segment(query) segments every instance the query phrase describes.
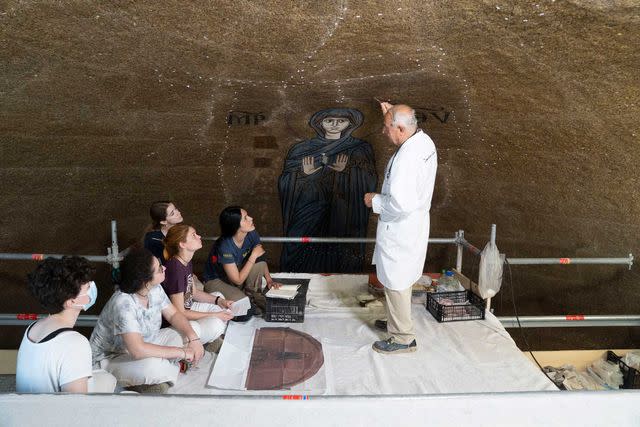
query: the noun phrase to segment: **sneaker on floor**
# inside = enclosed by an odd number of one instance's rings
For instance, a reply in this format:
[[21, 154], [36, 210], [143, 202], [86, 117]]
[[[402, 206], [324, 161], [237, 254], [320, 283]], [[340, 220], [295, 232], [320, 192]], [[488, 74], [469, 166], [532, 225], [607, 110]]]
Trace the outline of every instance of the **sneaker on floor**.
[[385, 332], [387, 331], [387, 320], [381, 319], [377, 319], [376, 321], [375, 319], [374, 326], [375, 328]]
[[128, 391], [133, 391], [142, 394], [166, 394], [171, 385], [167, 382], [156, 384], [145, 384], [125, 387], [123, 388]]
[[213, 353], [218, 354], [224, 342], [224, 335], [221, 335], [221, 336], [217, 338], [213, 341], [206, 344], [204, 347], [205, 350]]
[[373, 350], [379, 353], [388, 354], [394, 354], [411, 352], [415, 352], [417, 349], [417, 345], [415, 339], [409, 344], [402, 344], [395, 342], [394, 338], [392, 337], [386, 340], [376, 341], [372, 346]]

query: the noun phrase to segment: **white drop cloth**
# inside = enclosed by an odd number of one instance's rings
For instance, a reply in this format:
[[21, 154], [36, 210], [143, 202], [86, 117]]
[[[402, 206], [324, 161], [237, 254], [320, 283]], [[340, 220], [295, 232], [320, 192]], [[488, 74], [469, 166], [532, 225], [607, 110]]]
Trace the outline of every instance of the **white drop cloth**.
[[[484, 320], [444, 323], [438, 323], [422, 305], [414, 304], [412, 312], [417, 336], [418, 351], [414, 353], [391, 355], [378, 354], [370, 348], [375, 340], [386, 338], [386, 334], [373, 328], [373, 321], [384, 316], [384, 309], [360, 308], [355, 296], [367, 292], [367, 275], [336, 275], [330, 276], [281, 274], [273, 276], [311, 278], [307, 299], [308, 303], [304, 323], [271, 323], [255, 318], [244, 324], [233, 324], [229, 328], [214, 370], [213, 384], [231, 380], [231, 384], [239, 384], [238, 377], [247, 364], [246, 356], [250, 355], [252, 339], [251, 329], [284, 326], [308, 333], [322, 343], [325, 361], [325, 365], [313, 378], [287, 392], [274, 392], [227, 390], [207, 386], [214, 357], [203, 360], [198, 368], [180, 376], [175, 386], [168, 392], [176, 394], [280, 394], [284, 393], [342, 395], [423, 394], [555, 390], [555, 386], [522, 354], [499, 321], [489, 312]], [[244, 350], [237, 347], [244, 342]]]

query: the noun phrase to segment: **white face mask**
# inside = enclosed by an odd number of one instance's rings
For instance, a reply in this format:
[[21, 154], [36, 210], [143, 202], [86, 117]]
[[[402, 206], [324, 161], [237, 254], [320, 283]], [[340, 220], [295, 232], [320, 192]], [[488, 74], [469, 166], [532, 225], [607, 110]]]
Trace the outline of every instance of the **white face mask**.
[[86, 294], [79, 294], [78, 297], [86, 295], [88, 295], [90, 299], [85, 305], [74, 304], [75, 307], [80, 307], [85, 311], [86, 311], [96, 302], [98, 293], [97, 288], [97, 287], [94, 281], [90, 281], [92, 282], [89, 282], [89, 288]]

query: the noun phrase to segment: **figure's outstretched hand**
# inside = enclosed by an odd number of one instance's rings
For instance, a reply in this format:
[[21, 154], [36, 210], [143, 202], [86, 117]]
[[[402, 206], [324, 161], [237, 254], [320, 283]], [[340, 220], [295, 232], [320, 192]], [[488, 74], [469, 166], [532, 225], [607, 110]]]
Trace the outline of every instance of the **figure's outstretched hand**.
[[364, 205], [370, 208], [372, 207], [372, 201], [373, 199], [376, 195], [376, 193], [366, 193], [364, 196]]
[[320, 169], [320, 167], [314, 168], [314, 160], [313, 156], [303, 157], [302, 165], [303, 173], [306, 175], [310, 175], [314, 173], [318, 170]]
[[349, 156], [345, 154], [339, 154], [336, 159], [335, 163], [333, 165], [329, 165], [329, 167], [337, 172], [342, 172], [345, 168], [347, 164]]

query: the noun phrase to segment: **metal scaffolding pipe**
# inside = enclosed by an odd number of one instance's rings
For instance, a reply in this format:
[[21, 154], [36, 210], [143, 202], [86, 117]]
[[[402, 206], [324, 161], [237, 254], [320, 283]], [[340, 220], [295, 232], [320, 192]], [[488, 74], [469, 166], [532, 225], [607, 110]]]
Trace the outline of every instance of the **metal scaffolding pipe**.
[[[58, 254], [34, 254], [12, 253], [0, 253], [0, 259], [5, 260], [25, 260], [40, 261], [44, 259], [49, 257], [56, 258], [61, 258], [64, 256], [72, 256], [72, 255]], [[83, 257], [90, 261], [95, 262], [101, 262], [110, 263], [112, 259], [108, 256], [82, 255], [73, 255], [77, 256]]]
[[463, 257], [464, 247], [459, 240], [464, 238], [464, 230], [460, 230], [455, 234], [456, 240], [457, 251], [456, 256], [456, 270], [461, 273], [462, 273], [462, 263]]
[[492, 224], [491, 227], [490, 237], [490, 241], [492, 245], [495, 245], [496, 235], [496, 224]]
[[[347, 238], [325, 237], [261, 237], [260, 238], [262, 242], [298, 243], [375, 243], [375, 238]], [[455, 238], [429, 238], [427, 242], [434, 244], [457, 244], [458, 240]], [[202, 240], [212, 241], [217, 239], [217, 235], [216, 237], [202, 237]]]
[[[5, 326], [21, 326], [28, 325], [39, 319], [45, 318], [49, 316], [48, 314], [20, 313], [16, 314], [0, 314], [0, 325]], [[77, 320], [75, 326], [80, 327], [93, 327], [97, 324], [98, 316], [96, 315], [80, 315]]]
[[[567, 315], [563, 316], [519, 316], [520, 324], [523, 328], [550, 327], [617, 327], [640, 326], [640, 315]], [[518, 328], [518, 323], [516, 317], [497, 317], [505, 328]]]
[[117, 224], [115, 220], [111, 220], [111, 247], [107, 249], [109, 258], [113, 269], [119, 269], [119, 261], [123, 260], [120, 256], [117, 238]]
[[633, 261], [633, 255], [629, 253], [629, 256], [625, 258], [507, 258], [507, 262], [512, 265], [557, 265], [580, 264], [626, 264], [631, 268]]
[[[619, 327], [640, 326], [640, 315], [561, 315], [557, 316], [519, 316], [520, 323], [523, 328], [550, 327]], [[48, 314], [19, 313], [21, 314], [0, 314], [0, 325], [7, 326], [24, 326], [28, 325], [34, 321], [43, 318], [48, 317]], [[77, 327], [93, 327], [97, 323], [98, 315], [80, 315], [76, 323]], [[516, 317], [502, 316], [497, 318], [505, 328], [518, 328], [518, 323]]]
[[462, 237], [458, 239], [459, 243], [465, 247], [468, 250], [475, 255], [480, 255], [482, 251], [470, 243], [463, 237]]

